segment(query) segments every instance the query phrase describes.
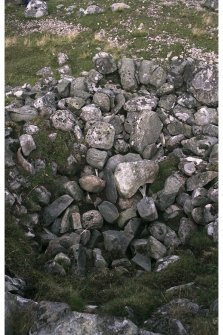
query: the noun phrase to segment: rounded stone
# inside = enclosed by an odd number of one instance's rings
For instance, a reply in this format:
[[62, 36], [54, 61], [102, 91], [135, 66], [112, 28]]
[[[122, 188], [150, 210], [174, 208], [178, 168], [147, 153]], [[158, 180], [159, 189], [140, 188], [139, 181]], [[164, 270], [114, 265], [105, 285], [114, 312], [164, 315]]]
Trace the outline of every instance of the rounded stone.
[[108, 150], [112, 148], [114, 141], [115, 134], [115, 130], [113, 126], [105, 122], [97, 122], [92, 125], [88, 130], [85, 139], [87, 143], [89, 146], [94, 148]]
[[83, 189], [88, 192], [97, 193], [101, 192], [104, 189], [105, 185], [105, 181], [98, 177], [94, 175], [86, 175], [88, 176], [83, 176], [83, 177], [79, 179], [79, 183], [82, 189]]
[[102, 228], [103, 224], [103, 218], [100, 212], [96, 210], [91, 210], [87, 212], [85, 212], [82, 216], [82, 224], [85, 229], [98, 229]]

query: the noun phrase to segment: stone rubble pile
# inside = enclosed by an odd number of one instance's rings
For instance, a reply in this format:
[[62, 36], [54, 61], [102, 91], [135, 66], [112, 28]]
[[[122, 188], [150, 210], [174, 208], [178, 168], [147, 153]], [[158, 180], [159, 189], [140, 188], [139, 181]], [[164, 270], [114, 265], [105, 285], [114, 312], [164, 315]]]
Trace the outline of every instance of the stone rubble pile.
[[[209, 236], [217, 242], [218, 220], [218, 124], [217, 67], [187, 59], [173, 58], [168, 69], [148, 60], [135, 60], [124, 57], [117, 63], [109, 53], [101, 52], [93, 57], [94, 69], [83, 73], [78, 77], [62, 74], [60, 80], [56, 80], [50, 68], [44, 68], [37, 72], [41, 79], [33, 86], [26, 84], [21, 87], [7, 88], [6, 96], [15, 98], [13, 102], [6, 106], [5, 161], [7, 171], [5, 196], [6, 204], [11, 208], [16, 223], [22, 226], [31, 243], [41, 252], [45, 252], [48, 257], [44, 270], [64, 277], [69, 272], [83, 276], [96, 271], [117, 271], [121, 273], [140, 273], [144, 271], [160, 271], [171, 263], [178, 261], [179, 256], [175, 255], [175, 248], [185, 244], [200, 225], [205, 227]], [[57, 157], [45, 159], [38, 143], [45, 133], [43, 147], [65, 145], [70, 149], [62, 165]], [[67, 56], [61, 53], [58, 57], [59, 66], [66, 66]], [[55, 184], [56, 195], [47, 185], [50, 178]], [[44, 175], [44, 182], [31, 184], [40, 174]], [[56, 140], [62, 135], [61, 144]]]

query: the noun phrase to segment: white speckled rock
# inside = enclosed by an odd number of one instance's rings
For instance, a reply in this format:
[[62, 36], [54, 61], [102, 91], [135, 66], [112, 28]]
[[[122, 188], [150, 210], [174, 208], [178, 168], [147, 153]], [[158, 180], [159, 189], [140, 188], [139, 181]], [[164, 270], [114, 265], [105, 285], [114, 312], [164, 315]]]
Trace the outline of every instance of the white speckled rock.
[[105, 122], [97, 122], [92, 125], [88, 130], [85, 139], [88, 145], [91, 147], [99, 149], [103, 149], [108, 150], [112, 148], [114, 141], [115, 134], [115, 130], [113, 126]]
[[115, 181], [117, 189], [120, 195], [124, 198], [131, 198], [137, 191], [139, 187], [147, 183], [152, 183], [155, 179], [158, 173], [159, 168], [158, 164], [152, 161], [142, 160], [144, 161], [132, 162], [120, 163], [117, 167], [114, 174]]
[[32, 136], [27, 134], [24, 134], [19, 137], [20, 145], [22, 149], [22, 153], [26, 156], [30, 156], [29, 155], [32, 151], [36, 149], [36, 146]]

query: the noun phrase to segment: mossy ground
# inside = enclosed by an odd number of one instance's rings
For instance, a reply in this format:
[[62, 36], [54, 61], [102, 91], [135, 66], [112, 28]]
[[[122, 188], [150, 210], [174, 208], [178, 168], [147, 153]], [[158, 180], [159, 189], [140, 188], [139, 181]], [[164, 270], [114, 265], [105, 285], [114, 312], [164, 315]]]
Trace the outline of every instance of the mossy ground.
[[[131, 8], [125, 11], [117, 12], [112, 12], [110, 8], [110, 1], [100, 0], [96, 3], [106, 9], [105, 13], [78, 17], [76, 12], [81, 8], [87, 8], [88, 1], [82, 1], [70, 16], [66, 16], [66, 8], [74, 3], [69, 0], [48, 0], [50, 18], [61, 20], [75, 25], [79, 24], [88, 30], [76, 35], [59, 36], [47, 33], [26, 32], [26, 36], [22, 36], [16, 20], [24, 24], [32, 21], [32, 19], [24, 18], [24, 6], [7, 5], [5, 19], [5, 47], [6, 83], [10, 85], [16, 85], [28, 82], [32, 84], [37, 80], [36, 73], [42, 66], [51, 66], [56, 73], [57, 64], [56, 57], [57, 53], [62, 51], [68, 54], [73, 75], [77, 75], [83, 70], [89, 70], [92, 66], [92, 58], [99, 48], [104, 51], [111, 52], [116, 59], [122, 55], [140, 57], [147, 59], [156, 58], [166, 58], [171, 51], [173, 56], [186, 53], [189, 47], [200, 48], [205, 51], [217, 52], [218, 48], [217, 35], [218, 17], [217, 13], [204, 10], [200, 12], [192, 8], [188, 8], [182, 4], [164, 6], [161, 1], [150, 1], [149, 6], [140, 1], [130, 0], [126, 2]], [[59, 10], [55, 7], [60, 3], [64, 4], [64, 8]], [[105, 36], [98, 37], [100, 30], [104, 30]], [[143, 23], [143, 28], [139, 30], [139, 25]], [[152, 8], [156, 9], [156, 14]]]

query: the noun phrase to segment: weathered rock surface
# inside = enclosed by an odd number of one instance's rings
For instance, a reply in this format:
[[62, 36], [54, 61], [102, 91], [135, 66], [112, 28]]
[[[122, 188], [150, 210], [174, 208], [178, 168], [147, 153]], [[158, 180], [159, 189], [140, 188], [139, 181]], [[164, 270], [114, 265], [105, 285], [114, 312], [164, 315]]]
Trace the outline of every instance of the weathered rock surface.
[[25, 17], [39, 18], [43, 16], [48, 15], [48, 6], [46, 2], [41, 0], [31, 0], [28, 4], [25, 10]]
[[87, 143], [89, 146], [94, 148], [108, 150], [112, 148], [114, 142], [115, 130], [113, 126], [107, 123], [103, 122], [98, 122], [92, 126], [87, 132], [85, 139]]

